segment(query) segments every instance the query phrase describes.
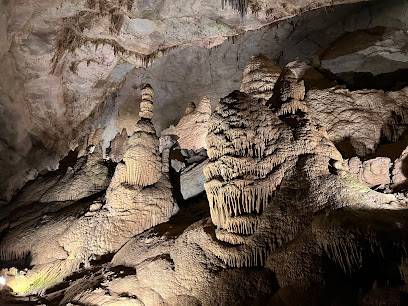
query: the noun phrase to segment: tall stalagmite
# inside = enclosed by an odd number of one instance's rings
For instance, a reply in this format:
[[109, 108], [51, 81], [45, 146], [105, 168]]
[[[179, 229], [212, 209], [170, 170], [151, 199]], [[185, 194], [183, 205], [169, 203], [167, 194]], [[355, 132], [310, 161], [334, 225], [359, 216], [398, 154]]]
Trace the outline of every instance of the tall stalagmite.
[[159, 142], [156, 135], [156, 131], [151, 120], [153, 116], [153, 102], [154, 92], [150, 85], [146, 85], [142, 90], [142, 100], [140, 105], [139, 120], [136, 125], [135, 133], [130, 138], [128, 142], [128, 148], [123, 158], [126, 165], [126, 171], [125, 175], [122, 179], [122, 181], [132, 185], [145, 186], [151, 185], [155, 183], [160, 179], [161, 173], [161, 163], [158, 150]]
[[277, 81], [271, 98], [267, 103], [243, 93], [235, 92], [222, 100], [211, 118], [207, 140], [210, 162], [204, 171], [207, 181], [205, 186], [209, 201], [212, 221], [217, 226], [216, 235], [218, 239], [237, 246], [226, 251], [219, 250], [217, 256], [231, 266], [248, 266], [263, 264], [268, 253], [285, 241], [292, 239], [300, 224], [296, 214], [290, 217], [282, 213], [282, 202], [289, 206], [284, 209], [312, 211], [320, 208], [318, 202], [315, 207], [301, 201], [277, 201], [278, 197], [284, 196], [285, 178], [302, 185], [304, 177], [320, 176], [329, 174], [329, 162], [341, 164], [342, 159], [341, 155], [327, 138], [327, 134], [309, 118], [307, 106], [302, 101], [306, 92], [298, 70], [291, 68], [297, 65], [292, 63], [285, 68]]
[[[10, 226], [8, 233], [3, 238], [0, 245], [0, 259], [10, 260], [19, 259], [30, 253], [34, 267], [25, 274], [11, 277], [8, 281], [9, 286], [18, 294], [27, 294], [41, 291], [61, 281], [67, 276], [79, 269], [81, 263], [87, 265], [92, 258], [115, 252], [132, 237], [151, 227], [168, 220], [178, 209], [172, 195], [171, 186], [167, 175], [163, 175], [162, 170], [158, 138], [151, 119], [153, 115], [153, 91], [148, 84], [143, 90], [143, 100], [140, 113], [140, 119], [136, 125], [136, 133], [130, 137], [129, 146], [125, 154], [124, 160], [126, 164], [118, 163], [113, 178], [106, 192], [106, 202], [101, 198], [89, 204], [85, 203], [74, 205], [67, 211], [59, 211], [46, 219], [42, 219], [38, 224], [36, 219]], [[31, 226], [37, 230], [28, 230]]]

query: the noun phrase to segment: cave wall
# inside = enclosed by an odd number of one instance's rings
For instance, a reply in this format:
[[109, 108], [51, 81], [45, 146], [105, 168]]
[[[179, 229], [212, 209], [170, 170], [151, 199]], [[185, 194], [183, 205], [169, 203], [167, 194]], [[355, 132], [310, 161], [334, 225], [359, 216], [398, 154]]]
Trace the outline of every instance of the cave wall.
[[[314, 55], [328, 46], [332, 40], [347, 31], [379, 25], [406, 27], [406, 1], [386, 1], [391, 8], [383, 9], [384, 2], [374, 1], [367, 4], [345, 5], [311, 11], [293, 19], [275, 24], [271, 22], [324, 6], [359, 1], [294, 1], [285, 6], [279, 2], [258, 1], [259, 6], [252, 6], [244, 17], [227, 4], [223, 10], [218, 0], [207, 1], [204, 5], [201, 1], [134, 1], [132, 7], [125, 6], [122, 1], [115, 1], [112, 7], [101, 9], [100, 1], [4, 1], [0, 2], [0, 22], [3, 33], [0, 37], [0, 56], [4, 67], [0, 79], [1, 164], [0, 203], [8, 202], [16, 190], [43, 171], [56, 169], [60, 159], [86, 141], [87, 135], [98, 127], [103, 129], [104, 148], [123, 127], [130, 130], [138, 108], [134, 103], [141, 84], [149, 80], [156, 89], [158, 115], [153, 119], [159, 131], [178, 120], [188, 102], [197, 101], [205, 94], [210, 96], [212, 103], [239, 86], [240, 74], [249, 56], [262, 52], [282, 64], [296, 58], [312, 60]], [[155, 62], [147, 69], [142, 67], [155, 56]], [[113, 13], [120, 15], [118, 20], [111, 18]], [[239, 34], [236, 38], [226, 39]]]

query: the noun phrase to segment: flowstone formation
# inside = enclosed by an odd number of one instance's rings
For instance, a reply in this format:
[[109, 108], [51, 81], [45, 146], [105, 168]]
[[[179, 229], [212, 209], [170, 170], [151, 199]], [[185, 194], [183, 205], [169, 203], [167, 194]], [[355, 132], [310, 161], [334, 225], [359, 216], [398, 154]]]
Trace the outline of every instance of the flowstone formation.
[[[352, 305], [358, 297], [360, 286], [364, 301], [382, 302], [392, 293], [378, 293], [372, 284], [378, 277], [387, 280], [376, 267], [386, 264], [394, 280], [399, 282], [398, 293], [406, 292], [406, 283], [398, 272], [406, 270], [407, 214], [407, 199], [403, 193], [383, 193], [372, 190], [366, 183], [360, 181], [361, 175], [373, 185], [377, 183], [377, 168], [389, 167], [389, 163], [374, 160], [351, 171], [350, 161], [344, 160], [323, 127], [317, 124], [308, 104], [304, 78], [305, 64], [297, 61], [288, 64], [277, 77], [268, 99], [257, 97], [250, 93], [236, 91], [221, 99], [208, 123], [207, 146], [208, 160], [204, 169], [207, 197], [196, 198], [171, 217], [179, 208], [173, 199], [170, 181], [169, 159], [177, 143], [170, 135], [162, 137], [160, 143], [153, 125], [153, 89], [147, 85], [142, 89], [142, 102], [135, 132], [129, 139], [123, 162], [118, 163], [104, 198], [99, 191], [90, 198], [55, 204], [45, 213], [26, 219], [13, 219], [2, 232], [0, 259], [8, 268], [0, 272], [6, 278], [7, 286], [20, 295], [43, 292], [45, 301], [54, 301], [60, 296], [59, 304], [88, 305], [339, 305]], [[399, 181], [404, 179], [405, 151], [397, 162]], [[89, 163], [96, 166], [103, 162], [100, 146], [88, 154], [97, 154], [100, 163]], [[17, 263], [21, 265], [24, 260], [29, 271], [14, 269]], [[100, 264], [95, 264], [109, 253], [113, 258]], [[265, 61], [262, 66], [266, 75], [271, 66]], [[343, 292], [352, 293], [353, 300], [346, 300]], [[360, 273], [366, 275], [370, 271], [366, 279], [361, 280]], [[191, 106], [187, 113], [194, 113]]]
[[363, 156], [374, 153], [383, 138], [391, 142], [397, 142], [404, 132], [408, 116], [408, 86], [398, 91], [391, 91], [387, 92], [375, 90], [361, 90], [351, 91], [345, 88], [334, 87], [323, 90], [312, 90], [307, 93], [306, 98], [306, 102], [315, 121], [325, 127], [331, 140], [335, 143], [341, 144], [344, 140], [348, 140], [358, 156]]
[[[91, 261], [104, 255], [114, 253], [133, 236], [151, 227], [168, 220], [177, 210], [177, 206], [173, 199], [170, 185], [167, 174], [162, 172], [161, 161], [158, 151], [158, 139], [151, 120], [153, 113], [153, 93], [150, 86], [146, 86], [143, 91], [143, 102], [140, 113], [140, 119], [136, 125], [136, 133], [131, 136], [124, 160], [126, 164], [118, 164], [111, 182], [106, 192], [106, 200], [102, 197], [90, 200], [74, 201], [64, 205], [64, 209], [49, 212], [21, 223], [17, 222], [10, 225], [4, 233], [0, 246], [0, 260], [5, 265], [11, 266], [15, 263], [28, 260], [32, 267], [27, 272], [11, 273], [6, 270], [7, 285], [17, 294], [23, 295], [37, 293], [58, 283], [79, 269], [83, 265], [88, 266]], [[142, 165], [150, 160], [149, 169]]]
[[151, 120], [153, 116], [153, 90], [150, 85], [146, 85], [142, 91], [142, 100], [139, 115], [140, 118], [136, 125], [135, 133], [129, 139], [128, 144], [128, 148], [123, 158], [124, 164], [118, 164], [114, 176], [106, 194], [107, 205], [113, 209], [124, 210], [130, 206], [133, 211], [129, 221], [122, 221], [132, 223], [132, 236], [160, 223], [167, 221], [173, 214], [177, 212], [177, 205], [173, 199], [171, 188], [166, 167], [162, 168], [162, 161], [159, 152], [159, 140], [156, 134], [156, 131]]

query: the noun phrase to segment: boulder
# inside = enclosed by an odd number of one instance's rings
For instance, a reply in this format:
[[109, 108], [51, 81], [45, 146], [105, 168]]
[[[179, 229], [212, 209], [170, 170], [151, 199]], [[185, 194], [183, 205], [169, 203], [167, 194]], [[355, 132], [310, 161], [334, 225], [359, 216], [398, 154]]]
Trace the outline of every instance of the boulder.
[[205, 178], [203, 172], [203, 168], [208, 164], [208, 158], [202, 162], [197, 164], [192, 165], [183, 170], [181, 174], [180, 179], [181, 192], [184, 200], [191, 198], [199, 194], [204, 191], [204, 186]]

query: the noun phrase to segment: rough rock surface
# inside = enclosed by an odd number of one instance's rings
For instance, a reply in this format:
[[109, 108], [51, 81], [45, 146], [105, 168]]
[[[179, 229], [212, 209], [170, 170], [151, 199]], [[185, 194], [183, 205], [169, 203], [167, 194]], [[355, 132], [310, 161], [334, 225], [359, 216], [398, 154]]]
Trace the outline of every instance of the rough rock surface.
[[[207, 180], [206, 187], [211, 217], [196, 211], [188, 219], [182, 211], [167, 223], [142, 233], [151, 226], [169, 219], [175, 208], [167, 175], [155, 176], [163, 167], [154, 167], [159, 162], [159, 142], [152, 123], [152, 94], [150, 88], [144, 88], [139, 120], [122, 163], [118, 164], [104, 203], [99, 199], [84, 203], [79, 201], [63, 209], [8, 228], [3, 234], [0, 246], [0, 260], [11, 263], [31, 255], [30, 271], [14, 274], [8, 269], [0, 272], [14, 291], [24, 295], [50, 288], [52, 293], [45, 292], [43, 299], [53, 299], [61, 289], [65, 293], [60, 303], [130, 305], [184, 304], [189, 305], [254, 305], [278, 302], [283, 305], [352, 304], [342, 299], [343, 292], [355, 292], [355, 283], [338, 287], [338, 279], [344, 279], [346, 284], [365, 270], [374, 273], [368, 281], [372, 283], [380, 272], [377, 263], [369, 260], [375, 258], [381, 263], [388, 262], [394, 271], [398, 271], [407, 237], [407, 199], [403, 196], [376, 192], [343, 171], [343, 159], [323, 128], [316, 123], [304, 99], [305, 91], [303, 76], [297, 69], [300, 63], [286, 65], [276, 83], [272, 98], [261, 104], [249, 94], [236, 91], [222, 99], [211, 117], [208, 136], [208, 154], [210, 161], [205, 169]], [[117, 252], [113, 260], [105, 265], [83, 269], [80, 264], [91, 265], [103, 255]], [[142, 173], [145, 159], [154, 165], [146, 173]], [[127, 265], [127, 273], [112, 273], [114, 269], [124, 270]], [[73, 276], [75, 281], [62, 280], [66, 276]], [[73, 275], [78, 269], [86, 274]], [[49, 287], [59, 282], [63, 287]]]
[[252, 57], [251, 58], [248, 64], [245, 68], [243, 72], [243, 77], [241, 86], [240, 91], [244, 92], [253, 96], [254, 98], [268, 100], [272, 95], [274, 86], [279, 77], [281, 69], [278, 65], [273, 65], [271, 61], [267, 57], [260, 55]]
[[[102, 256], [116, 251], [127, 242], [129, 238], [149, 228], [166, 221], [178, 210], [177, 205], [174, 201], [167, 173], [162, 173], [161, 160], [158, 153], [159, 147], [159, 142], [151, 120], [153, 108], [153, 92], [150, 86], [145, 86], [143, 90], [142, 105], [140, 113], [140, 119], [136, 125], [136, 132], [130, 139], [128, 148], [124, 156], [124, 164], [118, 164], [106, 194], [106, 203], [100, 203], [100, 198], [90, 203], [84, 200], [76, 202], [64, 209], [58, 209], [42, 215], [26, 219], [19, 223], [10, 223], [7, 232], [0, 243], [0, 261], [17, 261], [29, 256], [34, 267], [26, 274], [20, 274], [8, 279], [8, 285], [15, 292], [22, 295], [39, 292], [60, 282], [66, 277], [79, 269], [81, 265], [88, 265], [91, 260], [97, 256]], [[57, 190], [62, 192], [61, 196], [70, 196], [72, 191], [68, 182], [62, 182], [61, 187]], [[92, 169], [98, 170], [98, 164], [92, 163]], [[77, 185], [74, 175], [73, 186]], [[150, 163], [146, 169], [146, 161]], [[83, 179], [81, 172], [78, 177]]]
[[371, 187], [380, 186], [385, 186], [391, 184], [391, 178], [390, 171], [392, 167], [392, 163], [389, 158], [381, 157], [368, 160], [363, 162], [357, 157], [349, 159], [348, 164], [350, 173], [354, 174], [361, 182], [365, 183]]
[[[210, 200], [211, 219], [219, 228], [236, 219], [236, 227], [229, 228], [231, 244], [219, 243], [218, 238], [227, 239], [227, 235], [217, 230], [209, 220], [204, 219], [193, 224], [186, 229], [174, 227], [178, 222], [166, 224], [132, 239], [112, 260], [115, 265], [133, 266], [137, 273], [120, 278], [105, 280], [104, 287], [85, 292], [79, 291], [72, 300], [93, 303], [103, 300], [114, 301], [126, 292], [130, 303], [149, 305], [183, 303], [190, 305], [237, 304], [241, 305], [283, 301], [288, 305], [312, 305], [322, 303], [321, 296], [311, 293], [310, 288], [319, 291], [325, 288], [324, 274], [331, 269], [339, 268], [345, 274], [360, 270], [364, 256], [380, 256], [381, 251], [377, 248], [371, 248], [372, 254], [363, 253], [361, 246], [388, 233], [402, 233], [392, 221], [398, 215], [385, 208], [403, 208], [404, 204], [398, 201], [394, 195], [386, 195], [371, 190], [350, 176], [333, 174], [328, 171], [331, 157], [338, 161], [341, 157], [323, 132], [305, 112], [296, 92], [289, 93], [287, 88], [298, 88], [285, 83], [297, 81], [286, 70], [283, 77], [278, 83], [280, 96], [287, 96], [282, 104], [272, 104], [273, 112], [263, 108], [260, 117], [248, 118], [244, 123], [251, 123], [247, 130], [250, 137], [251, 128], [259, 125], [261, 132], [264, 123], [275, 126], [279, 133], [266, 135], [278, 135], [274, 145], [287, 144], [276, 151], [285, 156], [280, 163], [271, 163], [269, 179], [275, 178], [279, 187], [262, 212], [248, 211], [250, 215], [260, 219], [258, 226], [246, 235], [238, 235], [245, 229], [237, 224], [248, 224], [247, 215], [233, 214], [233, 205], [239, 205], [244, 212], [248, 207], [245, 201], [253, 198], [250, 193], [244, 198], [236, 196], [236, 202]], [[212, 117], [212, 121], [222, 120], [218, 113], [230, 113], [221, 124], [210, 125], [211, 150], [209, 156], [214, 167], [208, 170], [213, 181], [216, 177], [216, 167], [220, 168], [226, 184], [239, 182], [233, 175], [237, 170], [257, 174], [256, 169], [269, 164], [267, 156], [258, 159], [250, 165], [251, 152], [255, 155], [263, 150], [234, 150], [233, 144], [240, 147], [237, 138], [232, 141], [215, 141], [225, 133], [236, 135], [241, 126], [235, 126], [237, 116], [248, 115], [247, 108], [259, 106], [251, 97], [242, 93], [234, 93], [222, 100]], [[229, 266], [243, 266], [239, 257], [246, 255], [245, 245], [249, 245], [253, 252], [254, 259], [248, 261], [257, 269], [245, 268], [225, 269]], [[240, 163], [216, 163], [225, 156], [229, 156], [233, 152], [242, 152], [236, 158], [246, 162], [247, 167], [235, 167]], [[267, 187], [254, 175], [249, 188], [255, 186], [267, 193]], [[265, 246], [257, 235], [268, 237], [275, 243], [262, 252]], [[293, 141], [289, 135], [297, 135], [293, 150], [285, 151]], [[406, 223], [403, 210], [398, 212], [400, 225]], [[247, 140], [260, 145], [263, 139], [254, 137]], [[212, 185], [207, 195], [214, 196], [217, 187]], [[276, 275], [278, 284], [271, 283], [271, 275]], [[239, 193], [239, 185], [235, 193], [231, 190], [231, 198]], [[325, 192], [337, 190], [328, 198]], [[232, 243], [232, 236], [243, 241]], [[267, 219], [270, 223], [270, 229], [265, 224]], [[372, 209], [382, 209], [380, 214]], [[331, 301], [341, 297], [331, 296]], [[266, 261], [261, 260], [266, 252]], [[353, 224], [347, 221], [353, 218]], [[284, 164], [294, 166], [288, 168]], [[348, 206], [349, 210], [341, 208]], [[225, 259], [236, 258], [230, 261]]]
[[408, 38], [406, 31], [397, 29], [381, 27], [377, 27], [371, 29], [352, 32], [346, 34], [332, 44], [332, 46], [322, 54], [320, 59], [322, 68], [326, 69], [341, 77], [348, 83], [352, 83], [354, 81], [348, 78], [347, 74], [351, 74], [364, 73], [374, 76], [382, 75], [404, 69], [408, 69], [408, 54], [406, 50], [406, 42]]
[[171, 126], [167, 129], [161, 132], [161, 136], [171, 135], [176, 136], [180, 149], [198, 151], [206, 147], [205, 139], [206, 139], [208, 128], [208, 123], [211, 113], [211, 102], [207, 97], [203, 97], [196, 107], [195, 104], [189, 104], [186, 109], [185, 113], [176, 126]]
[[204, 187], [205, 179], [203, 172], [204, 167], [207, 165], [208, 161], [207, 160], [200, 163], [191, 165], [182, 171], [180, 175], [180, 190], [184, 200], [186, 200], [195, 196], [196, 196], [204, 191]]
[[[91, 131], [99, 127], [104, 128], [103, 136], [107, 144], [124, 126], [126, 122], [116, 123], [112, 114], [120, 113], [124, 121], [129, 122], [129, 112], [134, 108], [119, 107], [115, 100], [120, 99], [116, 92], [126, 80], [135, 81], [145, 69], [134, 69], [177, 46], [187, 50], [187, 58], [181, 50], [177, 55], [188, 66], [193, 60], [207, 67], [208, 62], [202, 59], [208, 56], [207, 48], [226, 42], [230, 52], [232, 43], [227, 38], [239, 34], [252, 45], [248, 38], [255, 35], [258, 42], [265, 42], [260, 51], [270, 50], [275, 59], [281, 52], [272, 39], [276, 34], [278, 38], [293, 37], [292, 46], [299, 42], [297, 35], [292, 36], [292, 27], [289, 23], [279, 29], [263, 28], [257, 33], [247, 31], [261, 28], [278, 19], [282, 19], [327, 5], [359, 2], [352, 0], [333, 1], [313, 0], [291, 1], [286, 5], [280, 2], [251, 1], [247, 14], [244, 18], [227, 4], [222, 10], [220, 0], [200, 1], [186, 4], [184, 0], [147, 2], [143, 1], [87, 1], [83, 0], [69, 1], [33, 0], [29, 1], [1, 1], [0, 6], [0, 56], [4, 67], [0, 82], [2, 105], [0, 118], [2, 146], [2, 183], [0, 187], [0, 197], [2, 201], [9, 201], [14, 192], [44, 169], [56, 169], [59, 161], [69, 150], [78, 146]], [[194, 98], [189, 90], [190, 99], [180, 99], [180, 94], [193, 87], [181, 88], [180, 84], [175, 83], [163, 90], [163, 94], [180, 103], [175, 109], [183, 109], [186, 103]], [[215, 70], [211, 73], [214, 80], [224, 80], [234, 73], [232, 59], [237, 57], [234, 50], [226, 58], [216, 52], [219, 61], [230, 67], [222, 72]], [[290, 51], [285, 57], [293, 58], [302, 53], [300, 57], [308, 56], [319, 48], [311, 39], [301, 48], [283, 48]], [[163, 80], [171, 75], [178, 79], [177, 73], [166, 74], [161, 67], [158, 71], [150, 68], [146, 76], [151, 76], [150, 71]], [[217, 99], [231, 90], [230, 84], [239, 85], [239, 80], [230, 79], [223, 90], [218, 90]], [[248, 57], [256, 54], [254, 48], [246, 52], [238, 52], [240, 63], [247, 61]], [[323, 28], [340, 18], [341, 13], [324, 17], [319, 21], [326, 20]], [[396, 23], [404, 21], [398, 17], [399, 10], [395, 10], [395, 14], [386, 17]], [[206, 55], [195, 59], [191, 54], [192, 49]], [[191, 70], [191, 82], [197, 82], [193, 70], [182, 69], [181, 73]], [[178, 120], [180, 112], [172, 113], [170, 120]], [[131, 83], [128, 87], [137, 86], [149, 80]], [[313, 27], [309, 21], [305, 32], [311, 32]], [[233, 50], [248, 48], [239, 43]], [[201, 70], [199, 74], [202, 81], [207, 80]], [[334, 31], [329, 30], [326, 37], [333, 37]], [[165, 123], [159, 129], [167, 127], [169, 122], [162, 118]], [[203, 88], [203, 82], [198, 81], [197, 86]], [[275, 48], [267, 48], [266, 44], [273, 44]], [[339, 35], [345, 30], [341, 29], [334, 35]], [[201, 96], [205, 94], [198, 91], [194, 93]], [[368, 18], [360, 18], [364, 24]], [[352, 20], [348, 25], [357, 24]], [[379, 15], [381, 11], [372, 9]], [[176, 86], [176, 91], [168, 94]], [[153, 87], [160, 88], [156, 82]], [[340, 7], [338, 11], [347, 11]], [[129, 74], [135, 78], [128, 78]]]
[[307, 93], [306, 98], [306, 103], [317, 123], [321, 125], [326, 129], [330, 139], [337, 144], [346, 140], [350, 142], [358, 156], [362, 156], [374, 152], [382, 137], [384, 137], [390, 141], [396, 141], [403, 134], [408, 118], [408, 86], [399, 91], [386, 92], [374, 90], [365, 90], [351, 91], [344, 88], [339, 88], [335, 87], [324, 90], [312, 90]]
[[396, 188], [397, 187], [402, 187], [407, 185], [408, 173], [408, 148], [406, 148], [402, 153], [400, 157], [394, 162], [394, 166], [392, 172], [392, 181]]
[[118, 133], [112, 141], [110, 147], [109, 158], [113, 161], [117, 163], [121, 161], [122, 161], [124, 155], [127, 149], [128, 143], [128, 137], [125, 127], [120, 134]]

